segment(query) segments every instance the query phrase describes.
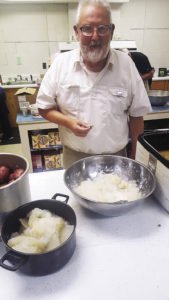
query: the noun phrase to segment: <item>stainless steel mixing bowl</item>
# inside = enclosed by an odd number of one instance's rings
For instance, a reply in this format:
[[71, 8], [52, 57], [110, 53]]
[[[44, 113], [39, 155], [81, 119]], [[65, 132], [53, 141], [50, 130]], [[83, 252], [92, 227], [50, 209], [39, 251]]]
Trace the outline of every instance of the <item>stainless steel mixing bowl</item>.
[[148, 93], [149, 98], [151, 103], [151, 105], [156, 106], [162, 106], [166, 105], [169, 101], [169, 91], [163, 90], [149, 90]]
[[28, 172], [29, 174], [29, 164], [26, 158], [20, 155], [18, 155], [10, 153], [0, 153], [0, 165], [4, 165], [13, 170], [17, 167], [23, 168], [24, 169], [24, 173], [17, 179], [11, 182], [4, 185], [0, 186], [0, 214], [2, 213], [9, 212], [21, 205], [30, 201], [31, 201], [31, 195], [30, 190]]
[[[65, 184], [82, 206], [90, 210], [105, 216], [118, 216], [124, 214], [136, 206], [144, 199], [151, 195], [155, 188], [156, 184], [155, 176], [153, 174], [147, 167], [140, 163], [134, 160], [127, 158], [118, 156], [108, 155], [96, 155], [82, 159], [78, 161], [73, 164], [66, 170], [64, 174], [64, 178]], [[112, 203], [100, 202], [93, 201], [93, 200], [86, 197], [82, 197], [76, 192], [74, 190], [81, 182], [87, 179], [93, 179], [97, 177], [100, 172], [106, 173], [114, 173], [120, 176], [125, 180], [135, 180], [143, 197], [133, 200], [135, 201], [119, 201], [114, 203], [112, 198]]]

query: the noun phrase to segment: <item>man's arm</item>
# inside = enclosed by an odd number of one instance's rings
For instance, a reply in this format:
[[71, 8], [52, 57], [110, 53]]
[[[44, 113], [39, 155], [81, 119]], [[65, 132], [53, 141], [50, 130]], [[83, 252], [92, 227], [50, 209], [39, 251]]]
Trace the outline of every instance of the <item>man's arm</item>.
[[129, 126], [131, 142], [131, 151], [129, 155], [130, 158], [135, 159], [136, 149], [137, 140], [139, 135], [143, 133], [144, 133], [144, 122], [143, 117], [131, 117], [130, 115], [129, 120]]
[[39, 113], [43, 118], [48, 120], [49, 121], [56, 124], [61, 125], [71, 130], [76, 136], [85, 137], [90, 130], [91, 130], [91, 126], [88, 124], [77, 119], [72, 118], [63, 114], [63, 113], [58, 111], [54, 108], [48, 109], [40, 109], [39, 107]]
[[144, 82], [144, 80], [152, 79], [153, 75], [154, 75], [155, 69], [152, 69], [151, 71], [144, 74], [140, 74], [140, 75]]

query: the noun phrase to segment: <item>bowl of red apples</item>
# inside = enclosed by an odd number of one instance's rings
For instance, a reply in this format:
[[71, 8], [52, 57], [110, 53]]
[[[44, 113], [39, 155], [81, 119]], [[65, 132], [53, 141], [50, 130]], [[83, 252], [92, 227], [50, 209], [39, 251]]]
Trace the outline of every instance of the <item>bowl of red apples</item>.
[[27, 202], [31, 201], [30, 192], [29, 179], [28, 175], [29, 169], [29, 164], [27, 160], [23, 156], [10, 153], [0, 153], [0, 214], [6, 212], [8, 212]]

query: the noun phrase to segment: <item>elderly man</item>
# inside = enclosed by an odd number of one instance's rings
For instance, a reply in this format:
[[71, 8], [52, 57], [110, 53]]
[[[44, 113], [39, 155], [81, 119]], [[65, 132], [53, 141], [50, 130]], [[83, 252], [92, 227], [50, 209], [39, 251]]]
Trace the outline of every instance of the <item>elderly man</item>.
[[80, 45], [79, 49], [59, 54], [45, 75], [40, 88], [37, 98], [37, 104], [39, 108], [39, 113], [48, 120], [59, 125], [59, 129], [63, 146], [63, 161], [65, 169], [77, 160], [89, 156], [99, 154], [115, 154], [125, 156], [129, 135], [132, 143], [130, 157], [135, 159], [136, 144], [138, 136], [144, 131], [144, 127], [143, 116], [151, 110], [150, 103], [142, 80], [138, 73], [136, 68], [130, 57], [125, 54], [115, 50], [110, 50], [110, 42], [113, 36], [115, 26], [112, 21], [110, 4], [103, 0], [84, 0], [79, 3], [76, 22], [74, 29]]

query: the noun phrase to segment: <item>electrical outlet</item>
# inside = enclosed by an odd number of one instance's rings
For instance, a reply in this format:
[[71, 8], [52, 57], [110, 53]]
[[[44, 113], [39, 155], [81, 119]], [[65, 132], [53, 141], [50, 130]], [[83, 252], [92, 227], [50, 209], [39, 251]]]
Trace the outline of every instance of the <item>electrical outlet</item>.
[[16, 59], [17, 63], [17, 65], [22, 65], [22, 61], [20, 56], [19, 55]]
[[48, 63], [44, 62], [42, 64], [42, 69], [47, 69], [47, 64]]

